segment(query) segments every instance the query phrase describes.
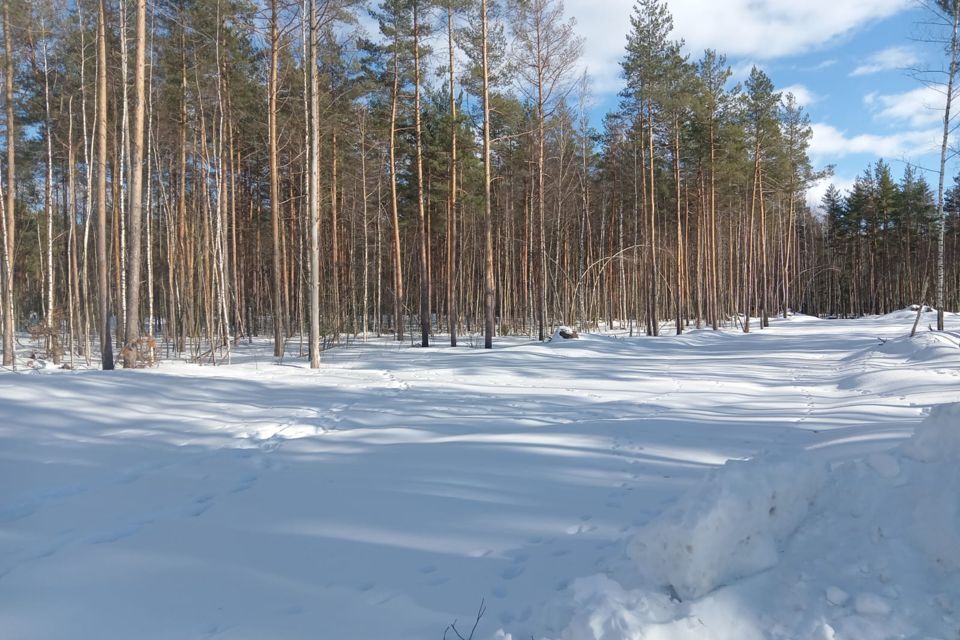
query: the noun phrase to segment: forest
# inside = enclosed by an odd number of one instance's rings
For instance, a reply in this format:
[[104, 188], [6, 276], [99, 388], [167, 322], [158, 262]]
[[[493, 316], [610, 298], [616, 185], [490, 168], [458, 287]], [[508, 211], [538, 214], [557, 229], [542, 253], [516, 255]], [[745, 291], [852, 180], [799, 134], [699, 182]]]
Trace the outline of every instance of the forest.
[[646, 336], [698, 327], [755, 329], [788, 312], [844, 317], [886, 313], [913, 303], [935, 302], [940, 224], [943, 219], [944, 308], [960, 307], [960, 176], [945, 193], [940, 218], [936, 189], [910, 165], [897, 177], [883, 160], [870, 165], [847, 194], [831, 186], [820, 204], [807, 202], [810, 186], [829, 177], [831, 167], [813, 167], [808, 152], [813, 130], [805, 110], [757, 66], [739, 83], [722, 52], [685, 53], [664, 0], [637, 0], [621, 65], [624, 84], [616, 109], [598, 118], [576, 25], [559, 0], [151, 0], [3, 0], [3, 68], [3, 365], [15, 366], [15, 342], [29, 333], [54, 362], [134, 366], [177, 355], [199, 362], [222, 362], [237, 341], [261, 335], [273, 339], [276, 357], [291, 343], [317, 367], [323, 350], [353, 336], [390, 335], [426, 346], [482, 336], [487, 348], [498, 334], [549, 337], [556, 325], [621, 327]]

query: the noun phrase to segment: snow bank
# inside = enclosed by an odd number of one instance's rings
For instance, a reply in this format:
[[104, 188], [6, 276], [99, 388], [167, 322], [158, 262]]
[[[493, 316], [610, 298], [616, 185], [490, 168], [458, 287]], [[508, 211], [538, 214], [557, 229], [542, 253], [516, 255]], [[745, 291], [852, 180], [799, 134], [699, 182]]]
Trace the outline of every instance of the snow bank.
[[960, 403], [940, 405], [933, 408], [928, 418], [917, 429], [912, 439], [905, 443], [901, 449], [904, 454], [913, 459], [921, 462], [932, 463], [955, 461], [960, 461]]
[[728, 463], [692, 488], [681, 500], [641, 529], [626, 545], [631, 563], [615, 577], [598, 575], [573, 581], [554, 612], [564, 612], [565, 620], [545, 620], [544, 627], [561, 630], [552, 636], [560, 640], [794, 640], [798, 638], [869, 640], [892, 638], [957, 638], [960, 631], [960, 403], [935, 407], [909, 440], [893, 450], [825, 467], [808, 453], [788, 460], [765, 457]]
[[643, 528], [629, 544], [628, 553], [642, 574], [648, 574], [657, 584], [670, 585], [682, 599], [700, 597], [722, 585], [769, 568], [778, 563], [780, 546], [806, 517], [814, 499], [826, 480], [826, 468], [807, 454], [791, 459], [758, 458], [748, 461], [731, 461], [696, 485], [677, 503], [651, 524]]
[[561, 325], [556, 328], [550, 340], [552, 342], [561, 342], [565, 340], [575, 339], [579, 338], [578, 332], [572, 327], [564, 325]]

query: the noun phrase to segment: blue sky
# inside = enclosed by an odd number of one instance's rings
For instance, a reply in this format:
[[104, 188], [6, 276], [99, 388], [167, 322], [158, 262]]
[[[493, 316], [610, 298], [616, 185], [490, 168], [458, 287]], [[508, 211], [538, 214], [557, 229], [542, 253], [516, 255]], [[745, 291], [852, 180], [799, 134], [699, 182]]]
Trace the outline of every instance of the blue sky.
[[[766, 71], [780, 89], [792, 90], [809, 114], [815, 131], [810, 155], [818, 168], [832, 163], [836, 168], [832, 182], [846, 189], [868, 164], [883, 156], [899, 178], [907, 162], [931, 169], [937, 166], [942, 123], [943, 93], [911, 76], [904, 68], [943, 68], [943, 48], [920, 40], [930, 33], [930, 14], [908, 0], [667, 0], [675, 20], [675, 37], [684, 38], [690, 55], [696, 59], [707, 46], [726, 54], [737, 79], [744, 79], [754, 63]], [[619, 65], [634, 0], [566, 0], [567, 12], [577, 18], [578, 30], [585, 38], [584, 62], [590, 69], [597, 106], [595, 119], [616, 106], [616, 93], [620, 87]], [[816, 202], [827, 184], [812, 188], [809, 199]], [[935, 174], [926, 175], [932, 186], [937, 183]], [[950, 163], [948, 176], [957, 168]]]

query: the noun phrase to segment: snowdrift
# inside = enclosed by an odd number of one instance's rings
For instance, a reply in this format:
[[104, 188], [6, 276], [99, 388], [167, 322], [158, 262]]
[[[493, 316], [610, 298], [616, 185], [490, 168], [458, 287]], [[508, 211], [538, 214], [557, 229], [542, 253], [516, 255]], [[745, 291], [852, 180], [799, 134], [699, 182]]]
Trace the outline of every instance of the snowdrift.
[[806, 517], [813, 502], [826, 481], [826, 469], [806, 454], [798, 458], [732, 461], [700, 482], [686, 497], [645, 528], [629, 543], [628, 554], [640, 570], [660, 584], [667, 585], [684, 600], [703, 596], [719, 586], [772, 567], [778, 562], [778, 550]]
[[960, 632], [960, 403], [935, 407], [910, 440], [890, 451], [828, 467], [812, 454], [785, 460], [761, 455], [749, 461], [731, 461], [691, 488], [681, 500], [641, 529], [626, 545], [631, 564], [623, 576], [594, 575], [574, 581], [543, 625], [561, 631], [550, 636], [559, 640], [693, 639], [708, 640], [793, 639], [799, 638], [869, 640], [888, 638], [956, 638]]

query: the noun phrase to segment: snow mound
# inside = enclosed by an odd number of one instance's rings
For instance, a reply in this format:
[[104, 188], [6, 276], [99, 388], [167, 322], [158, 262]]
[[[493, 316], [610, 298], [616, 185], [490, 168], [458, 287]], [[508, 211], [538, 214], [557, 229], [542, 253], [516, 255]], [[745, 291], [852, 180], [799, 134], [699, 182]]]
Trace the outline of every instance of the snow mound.
[[556, 328], [550, 340], [552, 342], [561, 342], [565, 340], [576, 339], [580, 337], [577, 331], [573, 327], [562, 325]]
[[[881, 318], [893, 321], [913, 321], [916, 319], [917, 311], [919, 310], [917, 305], [912, 305], [909, 307], [882, 315]], [[936, 314], [936, 311], [930, 307], [925, 305], [921, 317], [921, 323], [931, 314]]]
[[960, 404], [947, 404], [934, 407], [928, 417], [916, 430], [913, 438], [904, 444], [901, 449], [904, 454], [915, 460], [928, 463], [960, 461]]
[[816, 496], [826, 481], [826, 467], [805, 453], [792, 459], [761, 457], [746, 461], [731, 461], [693, 487], [681, 500], [638, 533], [628, 545], [628, 554], [642, 573], [651, 576], [656, 583], [671, 586], [682, 599], [698, 598], [722, 585], [777, 565], [781, 545], [806, 517]]
[[712, 473], [626, 543], [630, 563], [615, 576], [597, 575], [573, 581], [542, 626], [560, 631], [550, 636], [559, 640], [794, 640], [798, 638], [869, 640], [892, 638], [956, 638], [960, 629], [960, 404], [936, 406], [908, 441], [893, 449], [825, 467], [810, 452], [788, 459], [759, 456], [749, 461], [732, 461]]

